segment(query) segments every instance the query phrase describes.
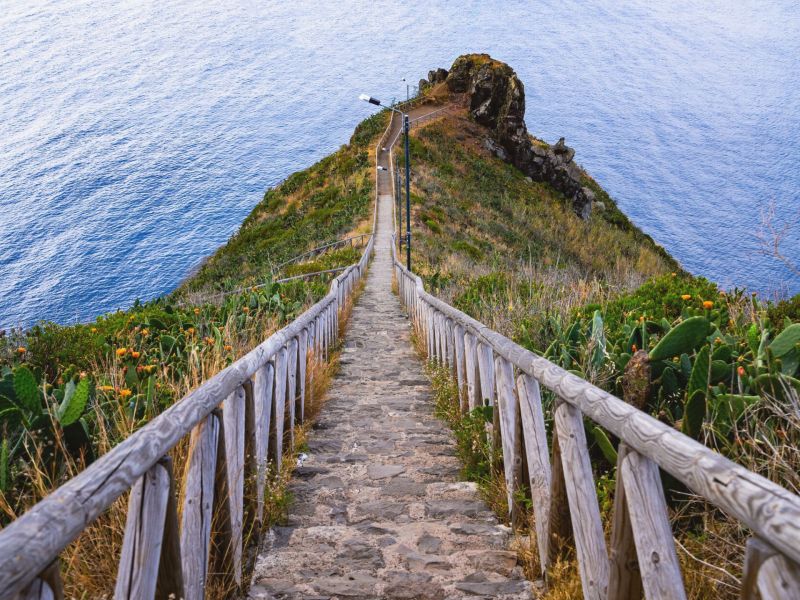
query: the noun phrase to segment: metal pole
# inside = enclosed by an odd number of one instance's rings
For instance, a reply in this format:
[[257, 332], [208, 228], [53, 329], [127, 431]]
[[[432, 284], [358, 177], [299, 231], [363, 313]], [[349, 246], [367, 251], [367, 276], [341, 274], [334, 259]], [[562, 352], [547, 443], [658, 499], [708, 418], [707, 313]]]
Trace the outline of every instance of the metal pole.
[[395, 198], [397, 217], [397, 224], [398, 228], [397, 235], [398, 246], [401, 246], [402, 234], [402, 223], [401, 184], [401, 180], [399, 168], [399, 159], [395, 156]]
[[410, 206], [410, 157], [409, 134], [410, 124], [408, 114], [404, 114], [405, 152], [406, 196], [406, 241], [407, 263], [407, 269], [411, 272], [411, 229]]

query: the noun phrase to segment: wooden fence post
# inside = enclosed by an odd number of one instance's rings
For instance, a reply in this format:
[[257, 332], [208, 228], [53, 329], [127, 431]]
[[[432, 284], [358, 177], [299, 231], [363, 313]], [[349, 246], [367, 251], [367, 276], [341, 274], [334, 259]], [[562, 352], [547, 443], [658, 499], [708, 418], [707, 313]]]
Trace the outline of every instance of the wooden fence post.
[[308, 330], [304, 328], [299, 335], [298, 373], [297, 375], [299, 388], [299, 395], [296, 413], [299, 417], [299, 423], [305, 423], [305, 417], [306, 378], [308, 359]]
[[279, 471], [282, 463], [284, 431], [287, 375], [287, 351], [285, 345], [275, 354], [275, 382], [273, 398], [274, 404], [273, 411], [273, 438], [270, 442], [276, 467]]
[[256, 518], [259, 523], [263, 522], [264, 504], [268, 457], [268, 448], [272, 407], [272, 395], [274, 383], [274, 366], [272, 362], [268, 362], [257, 371], [254, 384], [255, 420], [255, 446], [256, 468], [256, 493], [257, 497]]
[[628, 451], [622, 462], [622, 482], [624, 487], [636, 549], [643, 587], [647, 598], [657, 598], [667, 600], [685, 600], [686, 596], [684, 588], [663, 492], [658, 468], [655, 463], [633, 451]]
[[453, 340], [455, 352], [456, 378], [458, 389], [459, 402], [462, 415], [468, 412], [469, 408], [468, 403], [468, 397], [466, 392], [465, 367], [465, 352], [464, 329], [462, 325], [455, 323], [453, 331]]
[[541, 568], [543, 573], [548, 562], [548, 524], [549, 520], [551, 471], [542, 403], [538, 381], [525, 373], [517, 377], [517, 389], [519, 401], [532, 502], [534, 510], [536, 535]]
[[223, 402], [223, 412], [226, 467], [230, 516], [232, 563], [234, 582], [240, 586], [242, 582], [243, 522], [244, 497], [245, 439], [245, 391], [240, 387]]
[[595, 486], [582, 417], [578, 409], [566, 402], [560, 402], [555, 409], [555, 419], [564, 477], [584, 598], [588, 600], [606, 600], [609, 575], [609, 563]]
[[505, 359], [498, 356], [495, 360], [495, 368], [497, 375], [497, 400], [498, 418], [503, 451], [503, 461], [507, 492], [508, 509], [513, 524], [518, 528], [522, 525], [522, 510], [516, 498], [520, 487], [522, 465], [521, 446], [517, 433], [520, 425], [519, 403], [515, 392], [513, 366]]
[[205, 592], [208, 576], [208, 566], [211, 553], [210, 541], [213, 512], [218, 442], [221, 419], [217, 409], [192, 430], [184, 490], [184, 495], [180, 544], [182, 551], [181, 558], [185, 600], [202, 600], [205, 596]]
[[612, 524], [610, 554], [610, 573], [608, 595], [608, 600], [637, 600], [643, 597], [643, 590], [636, 549], [627, 503], [622, 466], [623, 461], [629, 450], [625, 443], [621, 442], [618, 447], [617, 452], [616, 481]]
[[466, 373], [468, 406], [470, 411], [479, 406], [483, 405], [480, 386], [480, 379], [477, 356], [477, 340], [473, 334], [467, 332], [465, 335], [465, 361]]
[[298, 340], [295, 336], [287, 343], [287, 378], [287, 393], [288, 415], [289, 448], [294, 448], [294, 429], [296, 420], [298, 357], [298, 353], [299, 345]]

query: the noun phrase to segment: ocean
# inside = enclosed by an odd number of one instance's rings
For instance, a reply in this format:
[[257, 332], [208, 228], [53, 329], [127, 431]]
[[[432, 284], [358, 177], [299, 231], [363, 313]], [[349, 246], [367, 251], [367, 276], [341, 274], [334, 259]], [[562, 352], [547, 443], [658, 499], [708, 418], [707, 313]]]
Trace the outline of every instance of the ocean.
[[763, 218], [774, 206], [773, 226], [785, 232], [780, 250], [789, 263], [800, 264], [800, 5], [794, 0], [676, 0], [671, 2], [546, 0], [535, 2], [237, 1], [206, 3], [186, 1], [4, 0], [0, 24], [0, 327], [25, 326], [43, 318], [63, 323], [81, 321], [170, 291], [206, 256], [225, 243], [267, 189], [347, 143], [355, 125], [372, 112], [357, 96], [364, 92], [387, 101], [406, 97], [406, 84], [468, 52], [487, 52], [513, 66], [526, 87], [528, 130], [551, 143], [563, 135], [581, 163], [634, 221], [689, 269], [726, 287], [740, 286], [769, 296], [800, 293], [800, 274], [762, 249]]

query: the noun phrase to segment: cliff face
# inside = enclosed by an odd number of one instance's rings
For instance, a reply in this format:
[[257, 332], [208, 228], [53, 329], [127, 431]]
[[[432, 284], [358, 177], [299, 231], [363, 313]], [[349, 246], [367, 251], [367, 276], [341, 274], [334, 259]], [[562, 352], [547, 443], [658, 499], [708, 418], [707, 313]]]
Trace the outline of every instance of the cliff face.
[[581, 172], [573, 160], [575, 154], [573, 149], [565, 145], [563, 137], [553, 146], [535, 143], [529, 134], [524, 120], [525, 106], [524, 86], [511, 67], [484, 54], [472, 54], [458, 57], [449, 71], [441, 68], [430, 72], [428, 80], [420, 80], [420, 90], [443, 82], [451, 93], [462, 95], [475, 121], [487, 127], [492, 131], [494, 139], [487, 142], [491, 150], [500, 157], [510, 162], [534, 180], [549, 183], [570, 201], [575, 212], [584, 219], [589, 217], [595, 197], [590, 189], [582, 185]]

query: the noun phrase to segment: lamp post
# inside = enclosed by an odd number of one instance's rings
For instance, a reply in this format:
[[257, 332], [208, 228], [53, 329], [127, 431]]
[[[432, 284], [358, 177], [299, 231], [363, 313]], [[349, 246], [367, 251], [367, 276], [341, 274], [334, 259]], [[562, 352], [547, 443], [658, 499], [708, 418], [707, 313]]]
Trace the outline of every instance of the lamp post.
[[390, 106], [381, 105], [381, 101], [366, 94], [362, 94], [358, 97], [364, 101], [377, 106], [381, 106], [399, 114], [403, 120], [403, 128], [405, 140], [405, 173], [406, 177], [405, 181], [406, 195], [406, 239], [407, 269], [411, 272], [411, 230], [410, 207], [410, 158], [409, 135], [410, 124], [409, 115]]

